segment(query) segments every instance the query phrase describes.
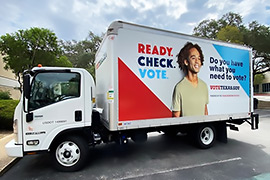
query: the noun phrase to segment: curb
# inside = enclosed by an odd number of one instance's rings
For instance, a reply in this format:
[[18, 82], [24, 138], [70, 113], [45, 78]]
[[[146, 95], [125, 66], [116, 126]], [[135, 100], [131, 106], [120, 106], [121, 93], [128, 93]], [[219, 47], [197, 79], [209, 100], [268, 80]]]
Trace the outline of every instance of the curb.
[[13, 159], [6, 165], [1, 169], [0, 170], [0, 177], [1, 177], [10, 169], [12, 169], [10, 168], [14, 166], [12, 165], [14, 165], [22, 158], [15, 158]]
[[20, 158], [12, 157], [10, 157], [6, 154], [5, 149], [5, 145], [12, 139], [14, 138], [13, 133], [8, 135], [7, 135], [0, 139], [0, 177], [12, 167]]

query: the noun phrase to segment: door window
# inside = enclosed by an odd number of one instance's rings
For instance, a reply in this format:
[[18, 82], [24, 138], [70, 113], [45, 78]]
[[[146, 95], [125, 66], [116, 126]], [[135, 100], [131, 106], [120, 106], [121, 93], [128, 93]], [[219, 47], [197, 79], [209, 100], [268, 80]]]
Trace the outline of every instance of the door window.
[[29, 102], [29, 111], [34, 110], [40, 108], [68, 99], [80, 97], [80, 74], [76, 73], [71, 73], [43, 72], [45, 73], [40, 73], [35, 76], [33, 81], [31, 85], [31, 92]]

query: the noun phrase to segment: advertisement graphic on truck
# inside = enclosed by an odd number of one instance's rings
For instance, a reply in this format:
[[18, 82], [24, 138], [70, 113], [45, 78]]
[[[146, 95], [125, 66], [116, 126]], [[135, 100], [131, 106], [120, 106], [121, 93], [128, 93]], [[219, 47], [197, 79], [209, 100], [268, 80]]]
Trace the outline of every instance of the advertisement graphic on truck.
[[[123, 124], [131, 125], [135, 123], [134, 121], [167, 118], [173, 117], [173, 111], [181, 111], [181, 122], [190, 121], [183, 116], [203, 116], [207, 114], [203, 113], [195, 113], [199, 107], [201, 112], [206, 111], [208, 116], [225, 115], [244, 114], [248, 117], [248, 113], [252, 111], [252, 95], [250, 66], [251, 52], [249, 48], [237, 45], [208, 40], [169, 32], [160, 32], [154, 33], [153, 29], [137, 28], [133, 28], [128, 24], [124, 24], [124, 28], [119, 28], [106, 37], [96, 59], [97, 67], [96, 66], [97, 78], [97, 99], [101, 100], [99, 105], [105, 110], [103, 117], [109, 121], [116, 119]], [[194, 57], [203, 60], [197, 72], [195, 73], [199, 80], [199, 86], [190, 84], [187, 80], [187, 73], [185, 67], [193, 68], [184, 64], [185, 58], [179, 61], [184, 54], [179, 52], [184, 50], [184, 46], [190, 44], [191, 48], [185, 50], [188, 57], [189, 49], [200, 49], [199, 57]], [[104, 97], [109, 91], [114, 92], [114, 101], [109, 100]], [[117, 80], [117, 84], [112, 78], [105, 78], [104, 71], [112, 73]], [[108, 113], [114, 108], [119, 109], [118, 114], [113, 115]], [[182, 92], [177, 84], [185, 84], [184, 89], [187, 93]], [[103, 88], [107, 86], [108, 90], [99, 95], [102, 91], [99, 87]], [[203, 84], [204, 88], [201, 91], [200, 84]], [[199, 101], [204, 97], [204, 103]], [[174, 109], [176, 104], [178, 109]], [[188, 59], [185, 63], [189, 63]]]
[[[143, 111], [149, 111], [149, 112], [140, 113], [136, 119], [140, 118], [144, 119], [168, 117], [172, 116], [171, 110], [172, 104], [172, 95], [176, 84], [184, 79], [185, 75], [178, 67], [177, 59], [179, 56], [179, 46], [183, 47], [187, 41], [181, 39], [174, 44], [164, 45], [164, 41], [169, 42], [168, 37], [164, 37], [167, 41], [163, 40], [160, 36], [159, 38], [153, 38], [154, 40], [143, 43], [136, 41], [137, 48], [124, 50], [125, 53], [119, 55], [118, 59], [119, 73], [119, 110], [119, 117], [120, 121], [129, 120], [133, 120], [137, 113], [132, 110]], [[209, 99], [208, 110], [208, 115], [245, 112], [249, 111], [249, 103], [250, 94], [249, 79], [250, 77], [249, 68], [250, 51], [246, 49], [239, 49], [201, 42], [193, 42], [201, 45], [204, 56], [204, 62], [198, 75], [199, 79], [205, 83], [207, 87]], [[190, 97], [186, 97], [188, 99], [194, 98], [194, 94], [189, 94]], [[144, 99], [135, 96], [145, 94]], [[130, 94], [134, 98], [130, 102]], [[130, 57], [136, 57], [132, 62]], [[149, 107], [155, 112], [150, 112]], [[129, 38], [130, 46], [132, 38]], [[134, 37], [141, 37], [139, 35]], [[234, 103], [231, 102], [233, 98]], [[143, 102], [149, 102], [149, 104]], [[130, 80], [134, 78], [135, 80]]]

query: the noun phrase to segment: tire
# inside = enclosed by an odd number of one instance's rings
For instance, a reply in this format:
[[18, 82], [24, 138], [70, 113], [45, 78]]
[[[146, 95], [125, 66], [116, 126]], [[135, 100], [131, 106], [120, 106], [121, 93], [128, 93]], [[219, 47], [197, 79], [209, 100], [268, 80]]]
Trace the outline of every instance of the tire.
[[77, 171], [83, 168], [88, 159], [89, 153], [89, 148], [86, 140], [79, 136], [68, 136], [70, 137], [65, 137], [57, 141], [53, 146], [51, 154], [53, 166], [58, 170], [60, 171], [69, 172]]
[[216, 132], [215, 127], [211, 125], [206, 124], [198, 127], [195, 133], [195, 138], [197, 146], [202, 149], [207, 149], [213, 146], [215, 142], [216, 138]]

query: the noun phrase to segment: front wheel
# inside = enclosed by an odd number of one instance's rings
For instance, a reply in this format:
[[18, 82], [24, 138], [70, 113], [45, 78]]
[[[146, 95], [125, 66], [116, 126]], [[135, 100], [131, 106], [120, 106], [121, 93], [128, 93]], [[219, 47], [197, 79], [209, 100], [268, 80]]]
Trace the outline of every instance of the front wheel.
[[195, 139], [199, 148], [206, 149], [212, 147], [214, 145], [216, 138], [216, 131], [214, 126], [206, 124], [207, 125], [202, 125], [198, 127], [195, 133]]
[[54, 167], [59, 170], [62, 171], [70, 172], [75, 171], [82, 169], [86, 162], [87, 162], [89, 154], [89, 149], [87, 143], [88, 142], [81, 137], [77, 136], [69, 136], [71, 137], [66, 137], [56, 142], [53, 147], [51, 152], [52, 160]]

